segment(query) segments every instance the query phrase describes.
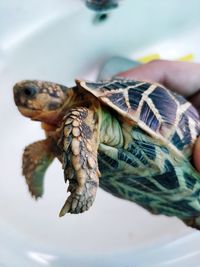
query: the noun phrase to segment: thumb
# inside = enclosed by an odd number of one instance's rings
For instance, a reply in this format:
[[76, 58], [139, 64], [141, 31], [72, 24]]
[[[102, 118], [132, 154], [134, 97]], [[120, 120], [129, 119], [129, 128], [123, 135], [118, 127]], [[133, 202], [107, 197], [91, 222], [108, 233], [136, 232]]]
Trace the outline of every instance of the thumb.
[[193, 152], [193, 161], [194, 165], [198, 172], [200, 172], [200, 137], [198, 137], [194, 145]]

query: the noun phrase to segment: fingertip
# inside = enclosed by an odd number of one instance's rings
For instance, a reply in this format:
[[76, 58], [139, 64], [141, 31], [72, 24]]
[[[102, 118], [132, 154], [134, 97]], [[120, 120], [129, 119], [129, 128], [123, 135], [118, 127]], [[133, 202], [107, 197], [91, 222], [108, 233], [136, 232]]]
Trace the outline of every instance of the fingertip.
[[193, 152], [193, 162], [195, 167], [198, 172], [200, 172], [200, 137], [198, 137], [194, 145]]

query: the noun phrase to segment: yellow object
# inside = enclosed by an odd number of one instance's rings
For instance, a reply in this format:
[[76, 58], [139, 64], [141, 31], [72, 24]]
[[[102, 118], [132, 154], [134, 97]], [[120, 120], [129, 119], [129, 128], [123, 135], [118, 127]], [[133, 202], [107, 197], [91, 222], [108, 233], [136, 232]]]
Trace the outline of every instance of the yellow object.
[[194, 59], [194, 55], [192, 54], [188, 54], [184, 56], [183, 56], [177, 60], [184, 61], [193, 61]]
[[[161, 58], [160, 55], [155, 53], [156, 54], [150, 54], [146, 56], [142, 57], [137, 60], [138, 61], [141, 63], [147, 63], [153, 60], [159, 59]], [[182, 61], [193, 61], [194, 59], [194, 54], [187, 54], [183, 56], [177, 59], [177, 60]]]
[[146, 56], [145, 56], [138, 59], [139, 62], [143, 63], [147, 63], [151, 61], [156, 59], [160, 59], [160, 55], [158, 54], [151, 54]]

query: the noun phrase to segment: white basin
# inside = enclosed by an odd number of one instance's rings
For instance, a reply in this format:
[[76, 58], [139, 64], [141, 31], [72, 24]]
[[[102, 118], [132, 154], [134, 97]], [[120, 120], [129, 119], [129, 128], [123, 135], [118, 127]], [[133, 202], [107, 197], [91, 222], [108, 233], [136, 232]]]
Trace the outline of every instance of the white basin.
[[160, 53], [162, 57], [174, 59], [188, 53], [195, 53], [195, 61], [200, 61], [199, 43], [200, 39], [200, 20], [199, 16], [200, 4], [198, 0], [185, 1], [175, 0], [162, 1], [156, 0], [149, 1], [143, 0], [138, 1], [128, 0], [122, 1], [120, 8], [113, 11], [105, 21], [99, 22], [95, 19], [95, 13], [85, 8], [82, 1], [56, 0], [34, 0], [30, 1], [20, 0], [0, 0], [0, 109], [1, 133], [0, 144], [1, 152], [0, 169], [0, 193], [1, 197], [0, 206], [1, 215], [0, 220], [0, 266], [9, 267], [68, 266], [72, 267], [121, 266], [182, 266], [186, 267], [198, 266], [200, 258], [200, 234], [196, 231], [188, 228], [179, 220], [162, 216], [154, 216], [132, 203], [118, 199], [99, 189], [95, 203], [89, 211], [80, 215], [67, 215], [61, 219], [57, 216], [66, 198], [66, 189], [60, 164], [56, 160], [46, 174], [45, 185], [45, 196], [36, 203], [29, 195], [24, 179], [21, 174], [21, 157], [24, 147], [33, 141], [43, 138], [43, 133], [39, 124], [22, 117], [18, 112], [14, 104], [12, 93], [12, 87], [15, 82], [24, 79], [36, 79], [49, 80], [69, 85], [73, 85], [74, 78], [80, 77], [94, 80], [103, 62], [113, 56], [123, 56], [135, 59], [149, 53]]

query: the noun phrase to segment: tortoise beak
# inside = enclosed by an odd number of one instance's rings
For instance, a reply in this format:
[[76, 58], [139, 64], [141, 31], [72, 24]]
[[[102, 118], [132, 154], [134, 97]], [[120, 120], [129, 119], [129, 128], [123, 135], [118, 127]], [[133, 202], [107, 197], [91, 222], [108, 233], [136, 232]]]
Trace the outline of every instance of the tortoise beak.
[[14, 84], [16, 85], [13, 87], [14, 100], [17, 107], [20, 106], [21, 103], [20, 98], [20, 94], [21, 96], [18, 84]]
[[[38, 116], [39, 111], [31, 109], [28, 108], [27, 103], [27, 98], [25, 94], [24, 93], [24, 88], [20, 86], [20, 83], [18, 83], [14, 85], [13, 89], [14, 101], [19, 111], [23, 116], [27, 117], [32, 118], [36, 116]], [[29, 93], [28, 90], [27, 93]]]
[[38, 117], [39, 117], [39, 116], [41, 112], [36, 110], [31, 110], [27, 108], [18, 106], [18, 109], [20, 113], [24, 116], [32, 119], [33, 120], [40, 120], [36, 118]]

